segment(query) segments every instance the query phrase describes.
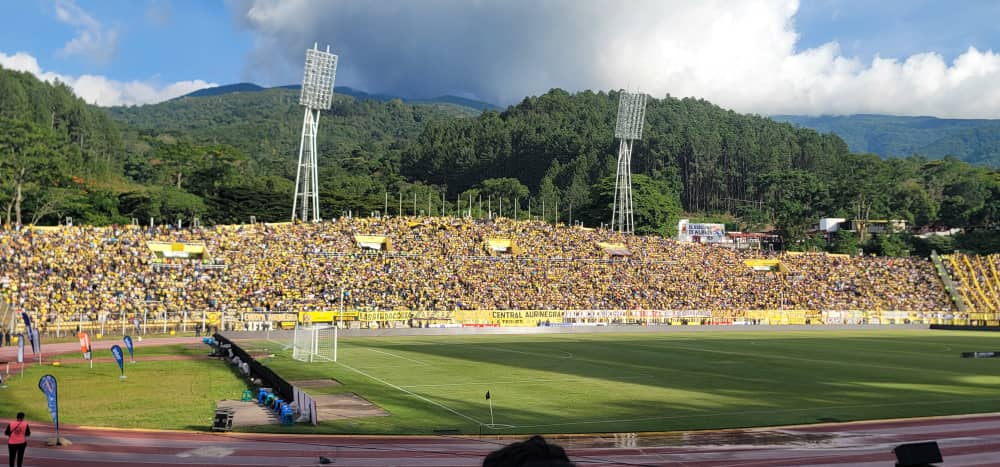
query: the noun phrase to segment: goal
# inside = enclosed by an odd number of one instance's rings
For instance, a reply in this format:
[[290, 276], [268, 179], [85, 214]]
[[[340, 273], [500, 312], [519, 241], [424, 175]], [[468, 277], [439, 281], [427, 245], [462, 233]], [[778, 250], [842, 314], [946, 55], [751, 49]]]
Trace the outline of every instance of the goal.
[[294, 332], [293, 343], [293, 358], [298, 361], [311, 362], [318, 360], [337, 361], [337, 347], [338, 331], [336, 326], [316, 326], [296, 327]]

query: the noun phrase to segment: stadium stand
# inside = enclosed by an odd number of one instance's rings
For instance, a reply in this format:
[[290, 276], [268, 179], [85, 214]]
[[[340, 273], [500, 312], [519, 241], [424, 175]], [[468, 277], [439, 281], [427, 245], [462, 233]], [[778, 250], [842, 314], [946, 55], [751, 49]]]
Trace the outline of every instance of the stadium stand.
[[[658, 237], [626, 236], [605, 230], [550, 225], [544, 222], [420, 217], [346, 218], [318, 224], [256, 224], [187, 229], [133, 226], [92, 227], [76, 226], [41, 231], [28, 228], [0, 230], [0, 298], [37, 317], [42, 326], [131, 320], [139, 316], [172, 321], [208, 312], [238, 326], [244, 313], [329, 311], [338, 309], [412, 312], [422, 316], [466, 310], [697, 310], [716, 323], [762, 310], [872, 310], [917, 313], [954, 311], [930, 261], [919, 258], [885, 258], [816, 254], [773, 254], [686, 243]], [[997, 294], [996, 287], [983, 289], [980, 295]], [[985, 276], [972, 274], [980, 288]]]
[[1000, 271], [1000, 253], [986, 256], [975, 256], [958, 253], [946, 256], [944, 262], [949, 274], [958, 285], [958, 291], [969, 311], [970, 319], [980, 324], [995, 326], [1000, 326]]

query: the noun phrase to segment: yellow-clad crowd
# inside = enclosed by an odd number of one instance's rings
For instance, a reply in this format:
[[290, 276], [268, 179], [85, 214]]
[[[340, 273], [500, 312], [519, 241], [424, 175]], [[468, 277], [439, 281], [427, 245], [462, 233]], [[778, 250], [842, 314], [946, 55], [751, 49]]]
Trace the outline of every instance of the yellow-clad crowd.
[[1000, 254], [994, 254], [985, 256], [971, 255], [956, 253], [943, 258], [943, 262], [955, 284], [960, 296], [973, 315], [973, 319], [993, 321], [1000, 320]]
[[[740, 310], [783, 309], [945, 311], [952, 307], [928, 259], [853, 257], [818, 254], [776, 255], [782, 272], [756, 271], [745, 262], [762, 256], [761, 252], [737, 251], [717, 246], [681, 243], [658, 237], [625, 236], [605, 230], [558, 226], [536, 221], [401, 217], [397, 218], [346, 218], [318, 224], [262, 224], [185, 229], [133, 226], [99, 227], [77, 226], [41, 231], [24, 228], [0, 230], [0, 297], [15, 309], [35, 315], [40, 322], [118, 320], [147, 313], [153, 317], [218, 312], [235, 319], [248, 311], [300, 311], [346, 309], [359, 310]], [[204, 243], [210, 260], [156, 259], [147, 242]], [[361, 250], [356, 235], [384, 237], [389, 251]], [[490, 239], [509, 240], [513, 253], [490, 252]], [[598, 244], [618, 244], [624, 249], [613, 255]]]

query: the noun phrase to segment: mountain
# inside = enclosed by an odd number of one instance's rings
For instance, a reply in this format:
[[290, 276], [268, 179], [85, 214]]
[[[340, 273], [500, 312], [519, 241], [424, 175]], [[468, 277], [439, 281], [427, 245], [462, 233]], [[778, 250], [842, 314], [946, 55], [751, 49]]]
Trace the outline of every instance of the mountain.
[[239, 92], [255, 92], [264, 90], [265, 88], [252, 83], [238, 83], [234, 84], [205, 88], [192, 92], [178, 98], [215, 96]]
[[821, 116], [817, 117], [784, 115], [774, 116], [775, 120], [791, 123], [825, 133], [833, 132], [845, 141], [852, 152], [873, 153], [886, 157], [918, 154], [933, 159], [939, 159], [951, 155], [972, 164], [1000, 168], [1000, 120], [974, 119], [943, 119], [932, 117], [913, 117], [863, 114], [846, 116]]
[[[334, 89], [334, 93], [350, 96], [360, 100], [373, 100], [385, 102], [397, 99], [410, 104], [449, 105], [471, 109], [475, 111], [494, 110], [500, 110], [499, 106], [487, 102], [450, 95], [446, 95], [430, 98], [407, 98], [385, 94], [372, 94], [345, 86], [339, 86]], [[190, 97], [199, 97], [216, 96], [234, 93], [258, 92], [270, 89], [285, 89], [298, 91], [301, 87], [300, 85], [286, 85], [267, 88], [251, 83], [237, 83], [198, 90], [177, 98], [182, 99]]]

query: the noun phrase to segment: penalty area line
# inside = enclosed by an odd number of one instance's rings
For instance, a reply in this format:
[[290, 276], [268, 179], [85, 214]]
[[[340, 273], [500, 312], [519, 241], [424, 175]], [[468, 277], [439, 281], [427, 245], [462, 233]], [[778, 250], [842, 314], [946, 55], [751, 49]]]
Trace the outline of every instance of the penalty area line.
[[[894, 406], [894, 407], [933, 404], [955, 404], [988, 401], [1000, 401], [1000, 398], [991, 398], [979, 399], [972, 398], [968, 399], [961, 399], [938, 401], [914, 401], [897, 403], [877, 404], [834, 405], [826, 406], [819, 405], [811, 407], [780, 409], [767, 409], [680, 415], [647, 417], [624, 419], [610, 419], [527, 425], [522, 425], [518, 428], [544, 428], [581, 425], [632, 422], [643, 422], [667, 420], [692, 419], [714, 417], [729, 417], [733, 416], [781, 413], [805, 412], [813, 410], [829, 410], [867, 408]], [[861, 419], [857, 420], [849, 420], [842, 423], [859, 422], [875, 422], [879, 419]], [[962, 415], [985, 415], [983, 414], [958, 414]]]
[[444, 405], [443, 404], [420, 395], [394, 384], [367, 373], [361, 370], [340, 362], [335, 362], [335, 363], [368, 378], [394, 389], [417, 398], [423, 401], [439, 407], [453, 414], [473, 422], [479, 425], [484, 425], [484, 423], [470, 416], [464, 414]]
[[417, 360], [399, 355], [392, 353], [380, 350], [373, 348], [368, 348], [368, 350], [401, 359], [416, 363], [417, 364], [425, 366], [429, 366], [428, 363]]

